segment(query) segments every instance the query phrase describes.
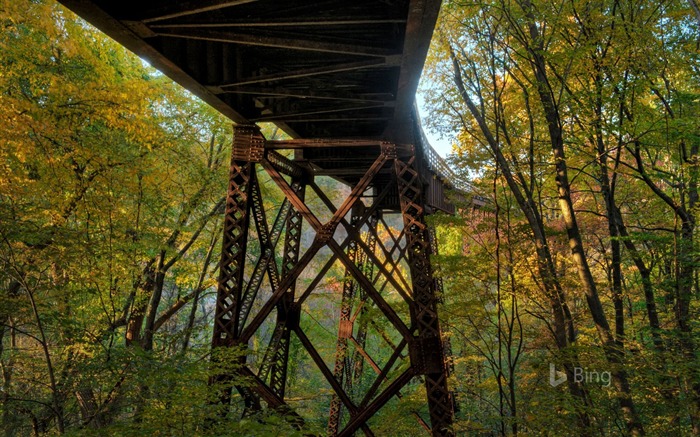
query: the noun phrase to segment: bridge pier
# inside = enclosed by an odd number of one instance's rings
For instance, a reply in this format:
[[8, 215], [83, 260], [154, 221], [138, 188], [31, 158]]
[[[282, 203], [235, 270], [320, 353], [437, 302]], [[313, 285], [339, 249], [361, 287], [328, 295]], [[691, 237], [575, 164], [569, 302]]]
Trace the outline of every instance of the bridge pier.
[[[255, 126], [235, 126], [212, 347], [241, 347], [249, 349], [233, 373], [212, 377], [212, 386], [243, 376], [249, 378], [249, 383], [237, 388], [249, 412], [266, 406], [292, 413], [294, 406], [287, 404], [290, 345], [294, 342], [306, 351], [332, 395], [318, 409], [329, 408], [328, 435], [350, 436], [359, 430], [373, 436], [371, 419], [416, 378], [424, 380], [432, 436], [452, 435], [452, 399], [447, 387], [448, 372], [438, 318], [437, 297], [440, 286], [433, 276], [429, 256], [435, 247], [425, 220], [424, 179], [413, 147], [372, 140], [304, 140], [266, 141]], [[339, 285], [329, 299], [339, 308], [322, 320], [311, 320], [309, 309], [316, 309], [323, 303], [317, 298], [319, 288], [330, 289], [334, 283]], [[320, 181], [321, 176], [329, 176], [351, 187], [341, 196], [329, 192]], [[314, 323], [339, 335], [331, 344], [310, 333]], [[279, 206], [263, 195], [263, 185], [268, 189], [276, 188], [285, 198]], [[222, 389], [221, 401], [229, 403], [233, 394]], [[414, 411], [417, 426], [426, 425], [419, 411]], [[303, 427], [303, 419], [293, 412], [295, 426]], [[268, 212], [275, 211], [275, 219], [269, 224]], [[257, 351], [253, 344], [268, 345]]]

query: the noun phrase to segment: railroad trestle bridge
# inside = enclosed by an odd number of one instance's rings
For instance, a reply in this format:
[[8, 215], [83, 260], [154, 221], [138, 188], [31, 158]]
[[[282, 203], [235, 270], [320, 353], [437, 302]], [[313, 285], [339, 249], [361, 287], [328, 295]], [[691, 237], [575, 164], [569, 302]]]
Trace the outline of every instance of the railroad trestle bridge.
[[[250, 0], [152, 1], [60, 0], [64, 4], [220, 111], [235, 123], [212, 344], [214, 348], [246, 346], [254, 339], [265, 346], [240, 358], [236, 372], [212, 376], [213, 388], [244, 375], [249, 382], [236, 387], [248, 413], [267, 407], [283, 411], [301, 429], [305, 419], [289, 404], [287, 394], [290, 345], [295, 337], [314, 363], [332, 393], [328, 409], [328, 435], [348, 436], [360, 431], [373, 436], [371, 418], [417, 377], [424, 382], [429, 419], [414, 411], [417, 423], [436, 435], [452, 435], [453, 400], [447, 384], [449, 368], [437, 313], [443, 285], [431, 266], [430, 255], [438, 251], [435, 235], [426, 223], [426, 216], [436, 210], [453, 212], [443, 193], [452, 174], [424, 138], [414, 106], [415, 93], [440, 5], [439, 0], [359, 0], [350, 4], [339, 0]], [[304, 309], [335, 265], [344, 270], [334, 312], [327, 317], [336, 332], [332, 344], [312, 334]], [[255, 123], [274, 122], [293, 139], [268, 141]], [[349, 187], [340, 195], [318, 181], [329, 176]], [[263, 193], [274, 188], [285, 200], [271, 208]], [[230, 389], [221, 391], [220, 400], [229, 403], [234, 395]], [[273, 187], [262, 187], [261, 178], [269, 178]]]

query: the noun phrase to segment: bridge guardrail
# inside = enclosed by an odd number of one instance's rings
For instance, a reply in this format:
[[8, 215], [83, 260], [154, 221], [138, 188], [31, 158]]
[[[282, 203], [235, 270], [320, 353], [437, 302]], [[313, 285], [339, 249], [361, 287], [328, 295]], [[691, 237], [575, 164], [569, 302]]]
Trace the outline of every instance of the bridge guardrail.
[[456, 189], [464, 193], [474, 193], [475, 191], [473, 186], [459, 177], [450, 167], [447, 163], [435, 150], [431, 145], [423, 129], [416, 109], [416, 121], [424, 158], [426, 164], [431, 171], [446, 181]]

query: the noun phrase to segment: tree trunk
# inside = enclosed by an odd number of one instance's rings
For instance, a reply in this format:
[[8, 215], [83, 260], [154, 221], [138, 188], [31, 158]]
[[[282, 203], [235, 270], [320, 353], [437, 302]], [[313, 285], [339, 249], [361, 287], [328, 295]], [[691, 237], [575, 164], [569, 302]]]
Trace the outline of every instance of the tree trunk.
[[129, 315], [125, 334], [125, 338], [127, 347], [141, 342], [141, 332], [147, 304], [145, 300], [154, 286], [155, 282], [155, 270], [154, 265], [157, 259], [151, 258], [144, 268], [141, 277], [134, 286], [135, 296], [132, 304], [132, 308]]
[[158, 307], [160, 303], [163, 291], [166, 271], [164, 267], [166, 252], [165, 250], [161, 250], [159, 257], [152, 290], [145, 317], [144, 335], [142, 341], [142, 346], [145, 351], [151, 351], [153, 348], [153, 340], [155, 328], [154, 328]]
[[632, 241], [624, 223], [620, 210], [616, 206], [615, 213], [615, 217], [617, 222], [617, 226], [625, 246], [640, 274], [645, 298], [645, 303], [648, 321], [652, 336], [652, 339], [655, 349], [660, 352], [664, 351], [665, 347], [661, 335], [661, 329], [656, 306], [653, 285], [651, 279], [651, 272], [642, 259], [641, 255]]
[[[670, 207], [681, 222], [681, 237], [678, 243], [676, 261], [677, 265], [676, 278], [674, 313], [679, 332], [679, 344], [686, 360], [694, 363], [697, 359], [694, 341], [692, 337], [692, 328], [689, 322], [690, 304], [692, 298], [694, 271], [694, 244], [693, 239], [695, 223], [695, 218], [690, 209], [683, 204], [677, 202], [659, 188], [646, 172], [641, 153], [641, 146], [640, 142], [635, 142], [634, 149], [627, 148], [636, 160], [636, 171], [649, 188], [665, 203]], [[695, 368], [691, 366], [689, 375], [693, 404], [691, 418], [693, 435], [700, 435], [700, 376]], [[692, 207], [698, 199], [696, 170], [693, 170], [689, 187], [689, 196]], [[691, 152], [695, 158], [699, 151], [694, 147]]]
[[[454, 81], [462, 98], [472, 115], [476, 120], [490, 147], [500, 169], [515, 199], [526, 218], [533, 236], [537, 258], [537, 269], [552, 309], [555, 341], [557, 348], [562, 351], [575, 341], [575, 331], [572, 318], [563, 289], [559, 280], [546, 237], [544, 226], [531, 189], [524, 195], [514, 176], [510, 166], [485, 119], [470, 97], [464, 86], [460, 66], [454, 53], [451, 49], [450, 54], [453, 63]], [[577, 411], [578, 419], [582, 435], [588, 435], [592, 423], [587, 411], [590, 406], [590, 399], [584, 387], [575, 381], [574, 374], [574, 368], [578, 366], [578, 359], [574, 356], [564, 364], [567, 377], [567, 385], [572, 395], [581, 401], [584, 407]]]
[[571, 251], [586, 298], [587, 304], [602, 344], [607, 359], [613, 368], [611, 373], [628, 431], [632, 435], [644, 435], [644, 430], [633, 402], [626, 372], [622, 366], [623, 351], [619, 348], [611, 332], [584, 249], [572, 202], [566, 159], [564, 151], [563, 134], [559, 112], [548, 75], [544, 56], [544, 45], [536, 23], [530, 0], [522, 0], [520, 4], [527, 17], [530, 40], [528, 50], [543, 113], [547, 122], [556, 172], [555, 181], [559, 195], [559, 205], [565, 225]]

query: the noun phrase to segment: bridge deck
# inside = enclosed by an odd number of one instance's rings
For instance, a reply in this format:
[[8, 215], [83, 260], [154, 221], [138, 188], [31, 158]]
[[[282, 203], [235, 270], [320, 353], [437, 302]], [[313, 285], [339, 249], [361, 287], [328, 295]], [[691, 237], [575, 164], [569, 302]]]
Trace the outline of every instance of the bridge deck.
[[59, 0], [64, 4], [223, 113], [236, 123], [274, 121], [294, 138], [379, 138], [398, 143], [414, 143], [411, 115], [414, 96], [440, 5], [440, 0], [358, 0], [351, 2], [340, 0], [204, 0], [200, 1], [140, 0]]

